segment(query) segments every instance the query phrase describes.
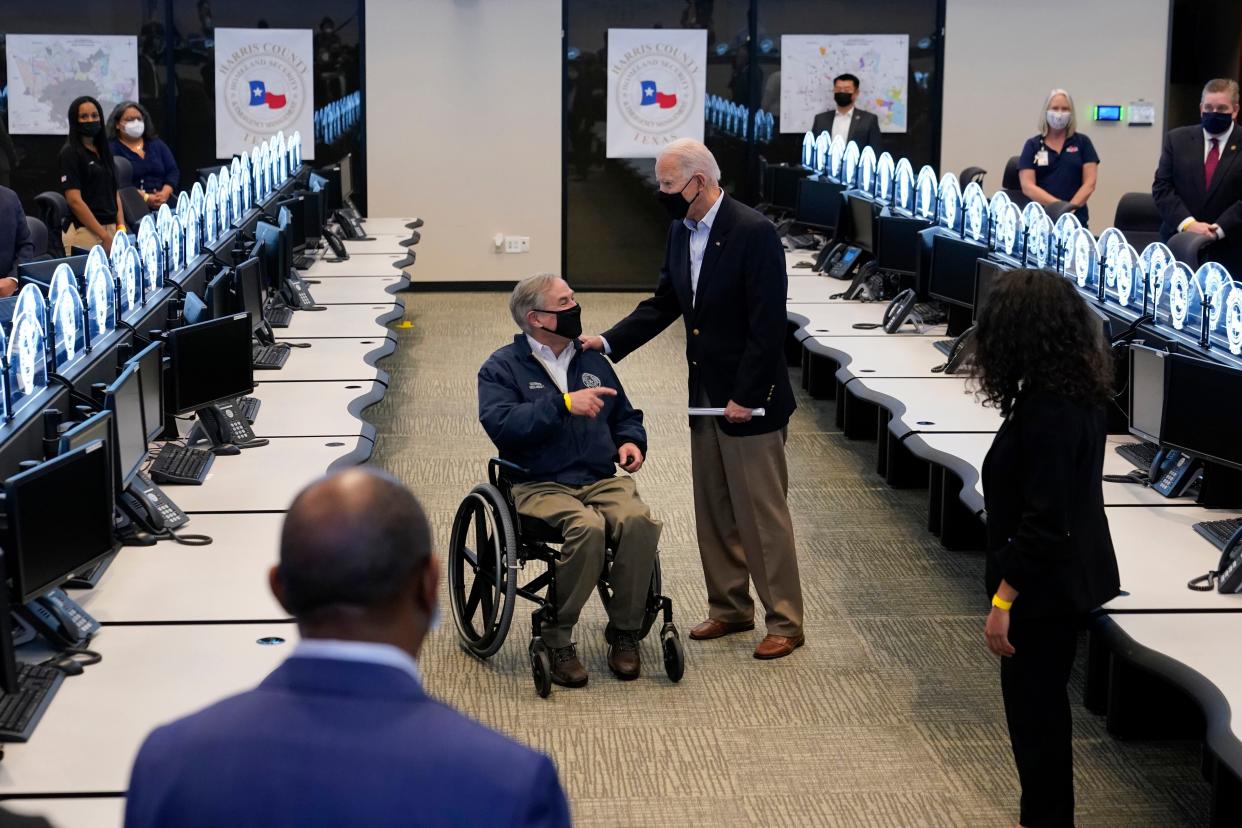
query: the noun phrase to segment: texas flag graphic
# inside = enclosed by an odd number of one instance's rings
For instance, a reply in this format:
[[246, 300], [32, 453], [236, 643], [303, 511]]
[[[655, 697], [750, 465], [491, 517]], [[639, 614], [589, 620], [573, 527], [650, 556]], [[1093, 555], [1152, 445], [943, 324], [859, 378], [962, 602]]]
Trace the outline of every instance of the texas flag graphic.
[[657, 105], [662, 109], [667, 109], [676, 106], [677, 102], [676, 94], [667, 94], [659, 92], [655, 81], [641, 81], [641, 106]]
[[280, 95], [266, 91], [265, 84], [261, 81], [249, 81], [250, 93], [249, 105], [252, 107], [259, 106], [266, 106], [272, 109], [278, 109], [283, 108], [286, 104], [286, 99], [285, 95]]

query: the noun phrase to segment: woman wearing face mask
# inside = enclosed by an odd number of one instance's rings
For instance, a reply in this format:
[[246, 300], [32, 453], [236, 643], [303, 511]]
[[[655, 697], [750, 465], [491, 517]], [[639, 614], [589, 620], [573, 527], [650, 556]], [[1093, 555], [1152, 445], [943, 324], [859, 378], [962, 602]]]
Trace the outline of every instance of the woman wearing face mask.
[[114, 154], [129, 161], [133, 170], [132, 183], [143, 195], [150, 209], [154, 210], [163, 204], [174, 200], [173, 194], [179, 181], [179, 170], [170, 149], [156, 134], [149, 114], [140, 103], [125, 100], [113, 110], [108, 121], [111, 149]]
[[68, 111], [69, 137], [60, 154], [61, 184], [72, 215], [72, 223], [63, 237], [66, 256], [74, 246], [86, 249], [100, 243], [109, 253], [114, 233], [125, 228], [117, 221], [123, 214], [118, 193], [113, 158], [103, 127], [102, 109], [96, 99], [83, 95], [72, 102]]
[[1048, 96], [1040, 116], [1040, 133], [1026, 141], [1019, 159], [1019, 177], [1023, 195], [1045, 206], [1058, 202], [1068, 202], [1084, 227], [1088, 225], [1087, 201], [1095, 188], [1099, 158], [1090, 139], [1077, 130], [1073, 100], [1065, 89], [1053, 89]]

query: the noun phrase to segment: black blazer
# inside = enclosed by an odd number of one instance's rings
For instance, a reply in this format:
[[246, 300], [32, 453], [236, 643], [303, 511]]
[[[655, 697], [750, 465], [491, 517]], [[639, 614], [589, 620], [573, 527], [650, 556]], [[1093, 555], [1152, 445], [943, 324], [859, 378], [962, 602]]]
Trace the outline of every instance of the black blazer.
[[692, 298], [689, 253], [689, 231], [682, 220], [670, 223], [665, 258], [654, 295], [640, 303], [629, 315], [604, 333], [613, 360], [618, 361], [659, 334], [680, 316], [686, 327], [688, 374], [688, 404], [698, 405], [704, 394], [712, 407], [724, 407], [730, 399], [747, 408], [765, 407], [765, 415], [742, 424], [731, 424], [719, 418], [724, 433], [739, 436], [767, 433], [785, 427], [795, 406], [785, 355], [787, 279], [784, 251], [773, 224], [761, 214], [724, 194], [710, 232], [698, 280], [697, 298]]
[[[881, 133], [878, 118], [875, 114], [854, 107], [847, 142], [851, 140], [858, 145], [860, 150], [865, 146], [871, 146], [877, 155], [883, 151]], [[824, 131], [831, 132], [837, 113], [835, 108], [816, 115], [812, 127], [812, 133], [817, 136]]]
[[1077, 615], [1093, 610], [1119, 594], [1119, 573], [1104, 510], [1102, 480], [1107, 424], [1104, 408], [1081, 405], [1058, 395], [1038, 392], [1019, 396], [1011, 415], [1004, 421], [984, 461], [982, 475], [987, 516], [987, 556], [985, 578], [989, 597], [1003, 578], [1020, 593], [1013, 610], [1027, 617]]
[[1152, 186], [1152, 192], [1162, 217], [1161, 236], [1165, 241], [1176, 232], [1179, 224], [1190, 216], [1202, 222], [1219, 224], [1225, 232], [1225, 238], [1204, 248], [1205, 256], [1225, 265], [1235, 277], [1242, 273], [1242, 159], [1242, 125], [1235, 124], [1226, 143], [1220, 150], [1220, 159], [1209, 190], [1205, 187], [1204, 172], [1205, 139], [1203, 129], [1197, 125], [1172, 129], [1165, 135], [1161, 155]]

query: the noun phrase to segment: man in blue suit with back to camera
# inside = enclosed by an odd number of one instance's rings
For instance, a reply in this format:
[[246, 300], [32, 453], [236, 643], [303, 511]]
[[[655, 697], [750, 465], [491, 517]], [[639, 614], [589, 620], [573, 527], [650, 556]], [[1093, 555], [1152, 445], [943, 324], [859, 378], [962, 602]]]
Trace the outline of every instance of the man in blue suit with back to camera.
[[7, 187], [0, 186], [0, 299], [14, 294], [18, 285], [16, 269], [18, 264], [31, 261], [34, 257], [34, 248], [26, 218], [17, 194]]
[[142, 746], [132, 772], [125, 818], [126, 828], [192, 828], [390, 826], [569, 826], [568, 806], [551, 760], [461, 715], [426, 695], [415, 659], [437, 614], [438, 564], [431, 552], [432, 535], [419, 503], [398, 481], [378, 471], [355, 468], [313, 483], [295, 499], [283, 525], [279, 564], [271, 569], [271, 588], [283, 607], [297, 620], [301, 640], [289, 658], [256, 688], [153, 731]]

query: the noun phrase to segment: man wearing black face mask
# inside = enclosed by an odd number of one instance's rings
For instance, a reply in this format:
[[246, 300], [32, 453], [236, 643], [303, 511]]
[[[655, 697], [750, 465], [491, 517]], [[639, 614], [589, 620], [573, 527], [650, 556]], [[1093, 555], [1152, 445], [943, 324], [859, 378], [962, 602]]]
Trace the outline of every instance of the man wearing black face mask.
[[552, 274], [539, 274], [520, 281], [510, 298], [510, 312], [521, 331], [509, 345], [493, 353], [478, 372], [479, 419], [504, 459], [528, 470], [523, 480], [512, 487], [518, 513], [541, 520], [556, 528], [564, 538], [556, 568], [556, 622], [542, 626], [542, 639], [551, 651], [553, 682], [565, 687], [582, 687], [589, 679], [571, 638], [580, 612], [595, 588], [603, 569], [606, 537], [616, 543], [610, 578], [613, 596], [608, 608], [608, 667], [619, 679], [628, 680], [640, 676], [639, 638], [661, 527], [638, 495], [632, 477], [615, 475], [615, 463], [631, 474], [641, 469], [647, 445], [641, 411], [632, 408], [610, 362], [601, 354], [580, 348], [581, 311], [567, 282]]
[[1242, 136], [1235, 123], [1239, 110], [1239, 84], [1231, 79], [1213, 79], [1205, 85], [1201, 98], [1201, 119], [1199, 124], [1172, 129], [1166, 135], [1151, 191], [1162, 216], [1161, 236], [1165, 241], [1176, 232], [1191, 232], [1209, 237], [1213, 242], [1202, 249], [1205, 259], [1220, 262], [1237, 279], [1242, 273], [1242, 163], [1239, 159]]
[[883, 149], [878, 117], [873, 113], [856, 108], [855, 103], [859, 95], [860, 81], [855, 75], [846, 73], [835, 78], [833, 98], [836, 108], [816, 115], [811, 131], [816, 136], [827, 130], [832, 138], [840, 136], [845, 142], [854, 141], [860, 148], [870, 145], [878, 155]]

